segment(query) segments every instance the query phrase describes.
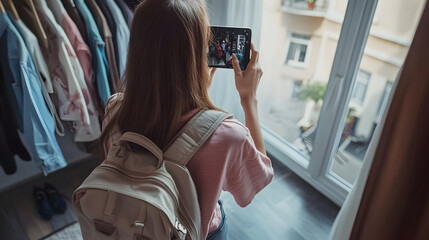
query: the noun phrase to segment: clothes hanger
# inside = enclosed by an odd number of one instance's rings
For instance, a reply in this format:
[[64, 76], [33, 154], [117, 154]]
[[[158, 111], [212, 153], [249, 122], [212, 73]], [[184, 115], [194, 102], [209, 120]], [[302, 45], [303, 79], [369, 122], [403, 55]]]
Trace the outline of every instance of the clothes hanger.
[[0, 11], [3, 13], [5, 13], [5, 9], [1, 1], [0, 2]]
[[33, 0], [27, 0], [27, 1], [30, 5], [31, 10], [33, 13], [35, 17], [34, 21], [36, 21], [39, 29], [41, 31], [42, 35], [41, 38], [43, 39], [38, 39], [40, 44], [42, 48], [47, 49], [48, 49], [49, 43], [47, 36], [42, 25], [34, 4]]
[[16, 20], [19, 20], [20, 19], [18, 13], [12, 0], [5, 0], [5, 5], [7, 9], [11, 12]]

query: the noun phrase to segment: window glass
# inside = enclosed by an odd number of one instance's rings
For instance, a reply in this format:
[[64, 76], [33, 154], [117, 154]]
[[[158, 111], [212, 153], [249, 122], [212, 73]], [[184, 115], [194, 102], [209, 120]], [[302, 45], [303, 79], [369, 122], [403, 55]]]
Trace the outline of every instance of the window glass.
[[[346, 185], [351, 186], [357, 177], [362, 165], [362, 163], [372, 138], [375, 128], [379, 123], [386, 109], [389, 97], [392, 93], [392, 87], [398, 73], [405, 59], [424, 6], [425, 0], [379, 0], [375, 15], [360, 66], [361, 70], [356, 78], [355, 87], [349, 103], [349, 109], [347, 113], [344, 127], [337, 152], [329, 167], [328, 174], [341, 181]], [[343, 0], [337, 0], [338, 3]]]
[[291, 62], [300, 63], [304, 63], [307, 52], [307, 45], [305, 44], [301, 44], [293, 42], [291, 42], [289, 46], [289, 48], [288, 55], [286, 60], [286, 64], [291, 64]]
[[325, 0], [316, 1], [315, 6], [311, 6], [306, 0], [284, 0], [282, 1], [263, 1], [263, 7], [260, 50], [260, 63], [264, 71], [264, 76], [258, 92], [261, 120], [263, 126], [277, 136], [308, 163], [313, 149], [319, 115], [322, 107], [324, 95], [329, 78], [345, 12], [345, 8], [339, 10], [334, 7], [336, 5], [329, 6]]

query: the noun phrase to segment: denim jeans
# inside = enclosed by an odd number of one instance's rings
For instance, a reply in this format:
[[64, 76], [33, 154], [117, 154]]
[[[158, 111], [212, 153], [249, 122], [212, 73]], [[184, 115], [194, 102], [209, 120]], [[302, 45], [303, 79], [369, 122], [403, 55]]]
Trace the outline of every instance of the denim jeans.
[[228, 226], [226, 220], [226, 215], [224, 211], [223, 206], [222, 200], [219, 200], [218, 202], [220, 206], [221, 214], [222, 218], [218, 228], [208, 234], [206, 240], [227, 240], [228, 238]]

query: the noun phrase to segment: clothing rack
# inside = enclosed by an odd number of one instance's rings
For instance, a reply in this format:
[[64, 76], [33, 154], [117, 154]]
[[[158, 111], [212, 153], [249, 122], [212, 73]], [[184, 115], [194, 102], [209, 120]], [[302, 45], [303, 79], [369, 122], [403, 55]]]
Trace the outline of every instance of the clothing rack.
[[[5, 57], [0, 58], [0, 76], [1, 94], [0, 109], [2, 113], [0, 120], [2, 146], [8, 146], [8, 156], [4, 158], [10, 162], [15, 158], [16, 172], [8, 176], [0, 166], [0, 192], [36, 177], [49, 174], [71, 164], [90, 159], [97, 161], [95, 156], [86, 152], [83, 142], [91, 142], [97, 139], [101, 133], [100, 119], [103, 115], [103, 108], [107, 103], [109, 96], [119, 90], [120, 76], [124, 73], [129, 37], [129, 28], [133, 15], [127, 0], [0, 0], [0, 24], [6, 26], [0, 33], [1, 40], [0, 51]], [[10, 56], [19, 55], [25, 67], [20, 67]], [[29, 80], [24, 81], [14, 69], [19, 68]], [[23, 146], [27, 150], [17, 153], [13, 146]], [[8, 49], [18, 49], [22, 54], [18, 54], [8, 51], [6, 46], [14, 46]], [[24, 87], [14, 89], [9, 86], [16, 82]], [[31, 161], [24, 161], [17, 156], [31, 156]], [[51, 114], [53, 122], [49, 122]], [[54, 41], [58, 44], [49, 44]], [[105, 47], [100, 43], [106, 43]], [[16, 140], [19, 144], [14, 144]]]

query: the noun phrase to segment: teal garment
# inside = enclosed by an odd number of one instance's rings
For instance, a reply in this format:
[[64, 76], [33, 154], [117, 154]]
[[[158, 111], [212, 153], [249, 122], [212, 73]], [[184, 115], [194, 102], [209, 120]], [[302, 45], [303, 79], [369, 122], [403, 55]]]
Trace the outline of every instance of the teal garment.
[[130, 31], [123, 15], [120, 9], [114, 0], [103, 0], [103, 3], [107, 6], [116, 25], [115, 31], [111, 33], [115, 36], [115, 41], [117, 52], [117, 60], [119, 67], [120, 78], [124, 73], [126, 65], [128, 49], [129, 39], [130, 35]]
[[66, 166], [67, 164], [61, 151], [55, 136], [55, 126], [53, 118], [49, 111], [42, 94], [42, 90], [41, 81], [33, 61], [23, 39], [11, 21], [8, 15], [0, 12], [0, 59], [3, 71], [3, 77], [7, 82], [1, 84], [11, 85], [13, 90], [9, 95], [15, 101], [18, 115], [18, 119], [21, 119], [22, 126], [21, 130], [22, 132], [32, 159], [39, 163], [45, 175]]
[[77, 8], [81, 15], [86, 27], [88, 36], [89, 44], [90, 49], [92, 54], [93, 67], [95, 75], [98, 93], [104, 106], [106, 105], [111, 94], [108, 79], [108, 73], [109, 69], [105, 49], [105, 44], [101, 36], [95, 21], [90, 11], [87, 6], [83, 0], [75, 0], [75, 4]]

